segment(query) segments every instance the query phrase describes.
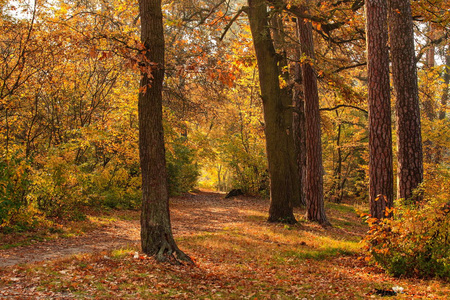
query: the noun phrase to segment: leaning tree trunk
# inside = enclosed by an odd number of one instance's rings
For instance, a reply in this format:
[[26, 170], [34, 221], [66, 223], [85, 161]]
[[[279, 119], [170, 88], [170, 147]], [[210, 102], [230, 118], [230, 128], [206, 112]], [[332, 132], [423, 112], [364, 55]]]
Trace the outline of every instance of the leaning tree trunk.
[[157, 260], [162, 261], [172, 258], [174, 253], [177, 259], [191, 262], [190, 258], [178, 249], [173, 237], [170, 220], [167, 173], [166, 166], [162, 118], [162, 88], [164, 76], [164, 41], [161, 4], [161, 0], [139, 0], [139, 6], [141, 21], [141, 40], [145, 48], [145, 56], [141, 64], [142, 69], [138, 107], [139, 119], [139, 149], [142, 174], [142, 187], [141, 240], [142, 251], [149, 255], [156, 256]]
[[414, 47], [414, 39], [413, 24], [410, 1], [408, 0], [388, 0], [389, 16], [389, 31], [391, 54], [393, 80], [396, 97], [396, 116], [398, 151], [398, 180], [397, 197], [407, 199], [414, 201], [419, 201], [423, 198], [419, 195], [413, 196], [414, 191], [423, 180], [423, 159], [420, 114], [417, 75]]
[[298, 25], [300, 40], [302, 54], [310, 59], [302, 63], [302, 73], [304, 89], [305, 105], [307, 149], [306, 199], [307, 207], [307, 219], [311, 221], [316, 221], [323, 225], [328, 225], [330, 224], [326, 216], [324, 206], [323, 183], [322, 145], [321, 142], [321, 124], [319, 106], [319, 100], [316, 74], [312, 65], [312, 61], [314, 58], [314, 49], [311, 22], [300, 19]]
[[287, 124], [286, 114], [291, 112], [283, 104], [283, 97], [288, 97], [287, 93], [283, 92], [280, 88], [279, 83], [278, 59], [275, 51], [268, 24], [267, 8], [265, 0], [249, 0], [248, 14], [258, 66], [261, 95], [263, 106], [265, 125], [266, 145], [269, 168], [271, 201], [268, 222], [279, 222], [296, 223], [293, 213], [293, 191], [291, 167], [290, 146], [291, 124]]
[[366, 0], [365, 4], [366, 16], [366, 30], [368, 77], [369, 132], [369, 188], [370, 212], [372, 217], [379, 218], [385, 217], [385, 209], [393, 206], [393, 164], [392, 143], [391, 120], [390, 88], [389, 73], [389, 60], [387, 24], [387, 4], [386, 0]]

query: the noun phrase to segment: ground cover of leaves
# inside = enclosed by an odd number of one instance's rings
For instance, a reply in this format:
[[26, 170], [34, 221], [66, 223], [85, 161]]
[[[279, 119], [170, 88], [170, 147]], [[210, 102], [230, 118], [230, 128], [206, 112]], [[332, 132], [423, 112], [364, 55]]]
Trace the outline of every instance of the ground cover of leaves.
[[24, 246], [0, 250], [0, 299], [210, 299], [358, 299], [379, 298], [374, 293], [375, 289], [388, 289], [399, 285], [405, 290], [394, 299], [448, 299], [450, 288], [447, 282], [436, 280], [400, 279], [391, 277], [360, 259], [361, 239], [367, 228], [360, 220], [353, 207], [348, 205], [327, 204], [327, 211], [334, 226], [327, 229], [304, 221], [302, 209], [295, 212], [300, 224], [294, 225], [268, 224], [266, 220], [269, 202], [265, 200], [243, 197], [224, 199], [222, 194], [204, 192], [171, 199], [171, 210], [174, 233], [179, 246], [194, 259], [196, 266], [164, 264], [158, 263], [139, 252], [139, 212], [115, 212], [116, 216], [109, 223], [81, 236], [32, 243]]

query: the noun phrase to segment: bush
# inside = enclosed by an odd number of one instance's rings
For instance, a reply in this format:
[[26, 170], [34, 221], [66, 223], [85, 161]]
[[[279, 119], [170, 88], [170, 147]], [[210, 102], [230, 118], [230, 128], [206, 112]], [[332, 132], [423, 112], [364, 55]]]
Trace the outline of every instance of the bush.
[[71, 158], [69, 154], [63, 155], [56, 151], [56, 153], [50, 153], [46, 156], [41, 157], [36, 160], [37, 166], [33, 169], [31, 178], [32, 182], [29, 192], [28, 197], [31, 203], [37, 207], [45, 216], [52, 218], [59, 218], [66, 219], [78, 211], [79, 208], [86, 203], [83, 197], [83, 187], [79, 180], [80, 174], [80, 170], [75, 164], [71, 163]]
[[30, 183], [28, 171], [29, 166], [25, 159], [22, 159], [18, 157], [14, 157], [8, 161], [2, 160], [0, 162], [0, 228], [3, 227], [8, 226], [15, 216], [20, 213], [21, 209], [28, 205], [26, 196]]
[[187, 143], [186, 138], [181, 137], [173, 141], [174, 142], [167, 148], [166, 155], [168, 176], [169, 194], [173, 196], [181, 194], [190, 191], [195, 187], [198, 178], [200, 174], [198, 165], [194, 161], [195, 156], [196, 158], [195, 152]]
[[392, 212], [395, 217], [379, 220], [372, 218], [368, 218], [370, 229], [365, 239], [366, 249], [370, 255], [370, 259], [378, 264], [390, 274], [396, 276], [419, 277], [430, 278], [428, 277], [450, 278], [450, 205], [442, 199], [435, 198], [419, 204], [408, 204], [400, 202]]

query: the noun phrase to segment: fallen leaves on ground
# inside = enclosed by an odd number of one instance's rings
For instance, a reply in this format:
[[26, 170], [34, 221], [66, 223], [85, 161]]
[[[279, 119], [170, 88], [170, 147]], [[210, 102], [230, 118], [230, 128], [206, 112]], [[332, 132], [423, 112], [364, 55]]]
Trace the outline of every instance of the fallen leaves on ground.
[[[67, 257], [63, 256], [33, 264], [6, 267], [0, 270], [0, 298], [31, 299], [70, 299], [79, 298], [124, 299], [130, 298], [141, 299], [355, 299], [380, 298], [373, 292], [398, 286], [403, 288], [403, 293], [397, 294], [396, 299], [445, 299], [450, 292], [449, 286], [444, 281], [393, 278], [360, 259], [360, 249], [359, 240], [366, 229], [352, 210], [347, 207], [332, 207], [329, 213], [335, 226], [328, 230], [300, 219], [303, 211], [296, 212], [301, 222], [295, 225], [270, 224], [266, 222], [268, 204], [266, 200], [243, 197], [223, 200], [223, 195], [211, 193], [201, 193], [171, 200], [173, 226], [178, 245], [195, 260], [195, 266], [161, 264], [140, 252], [137, 244], [125, 243], [108, 249]], [[105, 231], [116, 231], [134, 242], [138, 236], [137, 220], [119, 221], [115, 227], [106, 227]], [[102, 235], [106, 241], [113, 238], [110, 233]], [[24, 247], [15, 249], [19, 256]], [[64, 239], [69, 243], [75, 239]]]

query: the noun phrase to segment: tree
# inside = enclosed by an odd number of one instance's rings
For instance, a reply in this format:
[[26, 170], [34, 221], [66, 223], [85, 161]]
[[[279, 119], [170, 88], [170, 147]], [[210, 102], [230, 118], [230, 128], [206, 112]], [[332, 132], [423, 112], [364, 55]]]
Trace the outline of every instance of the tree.
[[443, 79], [444, 83], [443, 88], [443, 92], [441, 98], [441, 108], [439, 114], [439, 119], [443, 120], [444, 119], [445, 119], [446, 114], [446, 110], [449, 98], [450, 78], [450, 46], [447, 46], [445, 50], [444, 49], [445, 55], [445, 65], [443, 73]]
[[[296, 46], [294, 52], [294, 59], [295, 61], [293, 73], [293, 90], [292, 95], [293, 99], [292, 102], [295, 109], [296, 110], [293, 116], [293, 123], [292, 127], [293, 129], [294, 141], [297, 158], [297, 166], [299, 174], [300, 186], [300, 204], [306, 206], [306, 176], [307, 172], [306, 137], [306, 126], [305, 105], [305, 101], [302, 84], [303, 84], [301, 62], [300, 64], [301, 52], [300, 47]], [[296, 38], [299, 39], [299, 28], [298, 24], [299, 20], [297, 17], [296, 24]]]
[[385, 208], [393, 206], [393, 167], [391, 121], [390, 92], [389, 69], [389, 54], [387, 46], [388, 39], [387, 26], [387, 4], [385, 0], [366, 0], [365, 4], [366, 10], [367, 66], [368, 64], [368, 95], [369, 117], [369, 190], [370, 212], [373, 218], [383, 218], [385, 215]]
[[268, 222], [277, 222], [296, 223], [293, 213], [293, 202], [292, 195], [296, 193], [293, 190], [293, 176], [298, 175], [296, 169], [293, 173], [292, 166], [292, 160], [289, 149], [292, 145], [291, 140], [292, 130], [288, 120], [293, 120], [286, 115], [292, 114], [292, 111], [286, 107], [286, 103], [291, 103], [292, 99], [289, 96], [286, 91], [280, 88], [279, 78], [278, 59], [269, 28], [268, 15], [266, 3], [264, 0], [248, 0], [248, 14], [258, 66], [261, 94], [265, 123], [266, 147], [269, 167], [271, 203], [269, 211]]
[[398, 151], [398, 179], [397, 198], [401, 198], [415, 200], [421, 200], [420, 196], [413, 197], [413, 192], [423, 180], [423, 160], [421, 130], [420, 112], [418, 90], [417, 73], [414, 46], [414, 37], [413, 24], [410, 1], [408, 0], [388, 0], [388, 18], [392, 68], [393, 80], [396, 98], [396, 119]]
[[144, 47], [144, 58], [142, 63], [140, 89], [138, 106], [139, 120], [139, 148], [142, 177], [142, 202], [141, 225], [141, 244], [143, 252], [156, 257], [158, 261], [164, 261], [176, 255], [176, 259], [192, 262], [190, 258], [178, 248], [174, 240], [171, 228], [169, 209], [168, 183], [164, 144], [164, 138], [162, 122], [162, 91], [164, 76], [164, 39], [161, 0], [139, 0], [139, 7], [141, 22], [141, 41]]
[[306, 58], [302, 65], [302, 74], [304, 90], [305, 104], [306, 130], [306, 137], [307, 141], [306, 146], [307, 155], [306, 188], [307, 219], [311, 221], [316, 221], [324, 225], [330, 225], [326, 216], [324, 207], [323, 178], [322, 150], [319, 105], [319, 98], [317, 84], [317, 78], [313, 67], [314, 53], [314, 48], [312, 32], [312, 25], [310, 21], [300, 19], [298, 23], [298, 28], [302, 55]]

